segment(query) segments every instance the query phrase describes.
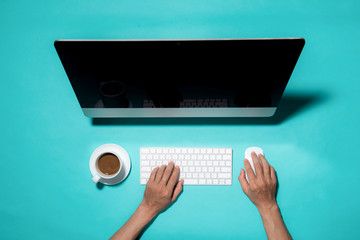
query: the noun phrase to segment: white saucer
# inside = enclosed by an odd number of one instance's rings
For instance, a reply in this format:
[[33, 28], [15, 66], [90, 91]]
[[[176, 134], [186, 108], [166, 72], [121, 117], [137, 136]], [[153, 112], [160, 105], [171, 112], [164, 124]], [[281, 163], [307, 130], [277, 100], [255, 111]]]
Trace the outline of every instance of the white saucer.
[[112, 153], [122, 159], [122, 167], [120, 173], [115, 177], [111, 179], [107, 179], [103, 178], [100, 176], [99, 182], [106, 185], [114, 185], [119, 183], [126, 179], [130, 171], [131, 167], [130, 157], [129, 156], [126, 150], [118, 145], [114, 144], [106, 144], [99, 146], [92, 154], [90, 160], [90, 170], [93, 176], [98, 176], [96, 169], [95, 163], [97, 158], [101, 155], [106, 152]]

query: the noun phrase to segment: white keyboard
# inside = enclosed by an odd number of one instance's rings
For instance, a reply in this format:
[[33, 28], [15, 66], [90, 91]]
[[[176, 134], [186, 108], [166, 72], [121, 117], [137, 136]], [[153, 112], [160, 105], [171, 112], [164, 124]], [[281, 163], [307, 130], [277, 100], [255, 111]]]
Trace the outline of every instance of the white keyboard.
[[144, 147], [140, 149], [140, 184], [146, 184], [154, 167], [165, 165], [172, 161], [178, 166], [180, 167], [180, 179], [184, 179], [184, 185], [232, 185], [232, 148], [180, 148], [158, 147]]

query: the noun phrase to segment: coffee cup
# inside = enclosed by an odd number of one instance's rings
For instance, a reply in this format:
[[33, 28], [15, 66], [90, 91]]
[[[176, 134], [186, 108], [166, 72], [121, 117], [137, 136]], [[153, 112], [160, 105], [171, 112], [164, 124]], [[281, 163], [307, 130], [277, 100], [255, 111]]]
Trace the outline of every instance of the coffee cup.
[[103, 144], [94, 150], [90, 158], [89, 166], [92, 174], [92, 180], [95, 184], [99, 182], [106, 185], [114, 185], [119, 183], [125, 180], [129, 173], [131, 168], [131, 163], [130, 158], [128, 154], [125, 149], [118, 145], [114, 144]]
[[104, 152], [104, 153], [98, 156], [95, 162], [96, 175], [93, 176], [92, 181], [95, 183], [99, 182], [100, 179], [111, 179], [116, 178], [116, 177], [120, 172], [123, 164], [121, 163], [121, 159], [116, 153], [112, 152]]

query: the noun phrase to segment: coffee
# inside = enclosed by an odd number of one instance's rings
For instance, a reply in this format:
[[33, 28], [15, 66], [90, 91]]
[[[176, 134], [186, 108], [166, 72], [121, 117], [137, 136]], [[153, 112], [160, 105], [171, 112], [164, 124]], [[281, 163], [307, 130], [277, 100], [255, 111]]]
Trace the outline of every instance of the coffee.
[[106, 153], [102, 155], [101, 155], [97, 162], [97, 167], [101, 173], [102, 173], [106, 175], [112, 175], [117, 173], [120, 168], [120, 161], [118, 158], [118, 157], [111, 153]]

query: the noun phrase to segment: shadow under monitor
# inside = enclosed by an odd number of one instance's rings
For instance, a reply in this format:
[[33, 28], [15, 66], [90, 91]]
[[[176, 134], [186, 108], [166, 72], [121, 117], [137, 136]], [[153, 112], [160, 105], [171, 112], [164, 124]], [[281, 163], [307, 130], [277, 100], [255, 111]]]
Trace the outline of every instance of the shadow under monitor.
[[323, 101], [326, 97], [322, 94], [285, 94], [282, 98], [273, 117], [260, 117], [228, 118], [224, 117], [210, 118], [92, 118], [92, 125], [96, 126], [109, 125], [275, 125], [280, 124], [294, 117], [302, 112], [306, 109], [315, 105]]

